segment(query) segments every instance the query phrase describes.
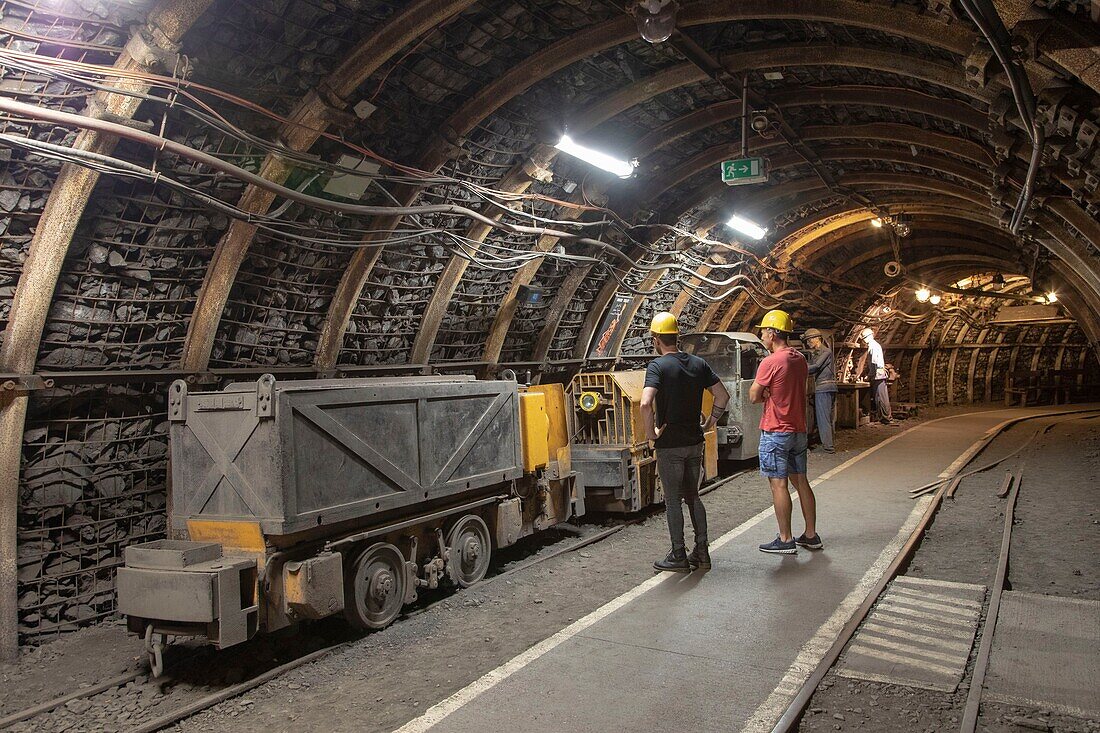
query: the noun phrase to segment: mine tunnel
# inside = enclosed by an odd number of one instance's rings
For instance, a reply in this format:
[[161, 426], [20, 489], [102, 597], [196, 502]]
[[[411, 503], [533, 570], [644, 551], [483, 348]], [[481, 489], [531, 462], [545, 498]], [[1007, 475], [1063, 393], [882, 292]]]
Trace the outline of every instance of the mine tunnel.
[[[952, 730], [1095, 730], [1099, 720], [1100, 595], [1095, 562], [1100, 376], [1100, 2], [1085, 0], [0, 0], [0, 660], [10, 699], [0, 703], [0, 727], [16, 730], [268, 730], [281, 725], [333, 730]], [[657, 363], [708, 364], [687, 403]], [[698, 398], [701, 423], [655, 438], [663, 420]], [[698, 447], [694, 470], [671, 482], [661, 454]], [[670, 490], [702, 557], [664, 514]], [[815, 541], [806, 493], [816, 491], [823, 533]], [[773, 356], [796, 370], [778, 387]], [[803, 437], [802, 447], [775, 448], [775, 435]]]

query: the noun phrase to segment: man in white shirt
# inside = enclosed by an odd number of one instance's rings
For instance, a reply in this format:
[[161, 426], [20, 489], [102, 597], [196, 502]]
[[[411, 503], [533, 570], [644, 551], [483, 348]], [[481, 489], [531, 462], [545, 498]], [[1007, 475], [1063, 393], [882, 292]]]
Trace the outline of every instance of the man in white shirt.
[[888, 390], [888, 373], [886, 369], [882, 347], [875, 339], [873, 329], [864, 327], [859, 337], [865, 341], [868, 349], [870, 379], [872, 387], [872, 393], [877, 414], [875, 417], [883, 424], [892, 424], [891, 409]]

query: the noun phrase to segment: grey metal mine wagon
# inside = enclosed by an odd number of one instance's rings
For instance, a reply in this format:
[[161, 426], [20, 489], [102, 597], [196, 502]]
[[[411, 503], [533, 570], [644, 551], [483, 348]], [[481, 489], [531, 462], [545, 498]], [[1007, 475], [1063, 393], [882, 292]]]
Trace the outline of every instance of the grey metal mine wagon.
[[753, 404], [749, 398], [749, 390], [761, 361], [768, 355], [767, 349], [756, 335], [744, 332], [706, 332], [683, 335], [680, 340], [681, 348], [706, 360], [721, 379], [731, 396], [729, 408], [718, 424], [718, 458], [724, 460], [746, 460], [757, 457], [760, 437], [758, 427], [763, 408], [762, 404]]
[[584, 486], [571, 468], [562, 385], [519, 386], [515, 381], [480, 381], [464, 377], [443, 377], [285, 381], [266, 375], [256, 382], [232, 384], [218, 392], [190, 393], [182, 380], [171, 385], [169, 406], [172, 470], [170, 538], [128, 547], [118, 575], [119, 606], [133, 632], [144, 635], [154, 673], [160, 672], [163, 634], [203, 637], [220, 649], [304, 619], [317, 619], [343, 611], [350, 622], [362, 628], [383, 628], [425, 587], [434, 589], [442, 582], [465, 587], [485, 577], [492, 549], [510, 545], [522, 537], [583, 513]]

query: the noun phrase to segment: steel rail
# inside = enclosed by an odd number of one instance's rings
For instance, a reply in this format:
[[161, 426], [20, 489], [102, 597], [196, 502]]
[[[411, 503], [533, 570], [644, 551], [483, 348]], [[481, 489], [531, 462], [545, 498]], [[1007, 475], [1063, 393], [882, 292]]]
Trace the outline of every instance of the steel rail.
[[992, 648], [1003, 590], [1007, 579], [1008, 565], [1015, 508], [1021, 481], [1016, 481], [1012, 486], [1004, 512], [1005, 518], [998, 563], [982, 635], [971, 678], [965, 706], [960, 725], [960, 733], [973, 733], [976, 729], [985, 677]]
[[89, 688], [79, 689], [71, 693], [54, 698], [8, 715], [0, 719], [0, 729], [5, 729], [17, 723], [37, 716], [62, 706], [72, 700], [90, 697], [110, 689], [124, 685], [142, 675], [149, 673], [145, 668], [126, 673], [97, 684]]
[[[831, 646], [809, 676], [772, 729], [770, 733], [790, 733], [796, 729], [812, 697], [828, 672], [836, 663], [844, 649], [888, 585], [911, 558], [924, 536], [942, 502], [947, 488], [944, 482], [953, 479], [954, 475], [942, 479], [928, 506], [909, 538], [864, 600], [841, 630]], [[994, 432], [975, 443], [969, 451], [971, 460], [1009, 427], [1025, 420], [1076, 415], [1083, 412], [1097, 412], [1098, 408], [1042, 413], [1022, 417], [1002, 423]], [[960, 473], [965, 464], [955, 469], [954, 474]]]

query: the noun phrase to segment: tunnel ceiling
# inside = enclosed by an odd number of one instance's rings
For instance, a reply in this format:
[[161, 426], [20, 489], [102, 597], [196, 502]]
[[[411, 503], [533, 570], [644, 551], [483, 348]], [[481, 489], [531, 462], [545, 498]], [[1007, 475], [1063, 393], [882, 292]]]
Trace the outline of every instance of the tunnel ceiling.
[[[702, 0], [681, 3], [677, 35], [658, 45], [643, 41], [624, 3], [607, 0], [540, 1], [212, 0], [0, 2], [4, 96], [63, 116], [5, 109], [0, 167], [0, 315], [6, 321], [0, 368], [5, 372], [292, 370], [323, 373], [409, 364], [549, 364], [582, 358], [608, 304], [623, 298], [630, 325], [612, 344], [614, 355], [636, 349], [651, 311], [671, 307], [693, 328], [746, 328], [762, 307], [787, 306], [803, 324], [854, 324], [902, 281], [883, 274], [887, 262], [900, 261], [907, 277], [945, 284], [979, 271], [1026, 277], [1040, 291], [1054, 290], [1093, 344], [1100, 342], [1100, 144], [1100, 44], [1088, 3], [995, 0], [1035, 94], [1034, 120], [1045, 139], [1029, 182], [1032, 143], [998, 57], [956, 3], [916, 2]], [[741, 85], [746, 78], [752, 110], [766, 111], [768, 130], [749, 136], [749, 150], [770, 160], [770, 178], [761, 185], [727, 187], [718, 180], [718, 162], [740, 156]], [[622, 181], [552, 149], [565, 129], [584, 142], [639, 162], [634, 177]], [[723, 223], [734, 211], [769, 229], [764, 241], [740, 240]], [[931, 308], [910, 302], [882, 319], [912, 323], [937, 317]], [[1034, 194], [1015, 234], [1008, 227], [1025, 186]], [[397, 216], [384, 207], [416, 209]]]

